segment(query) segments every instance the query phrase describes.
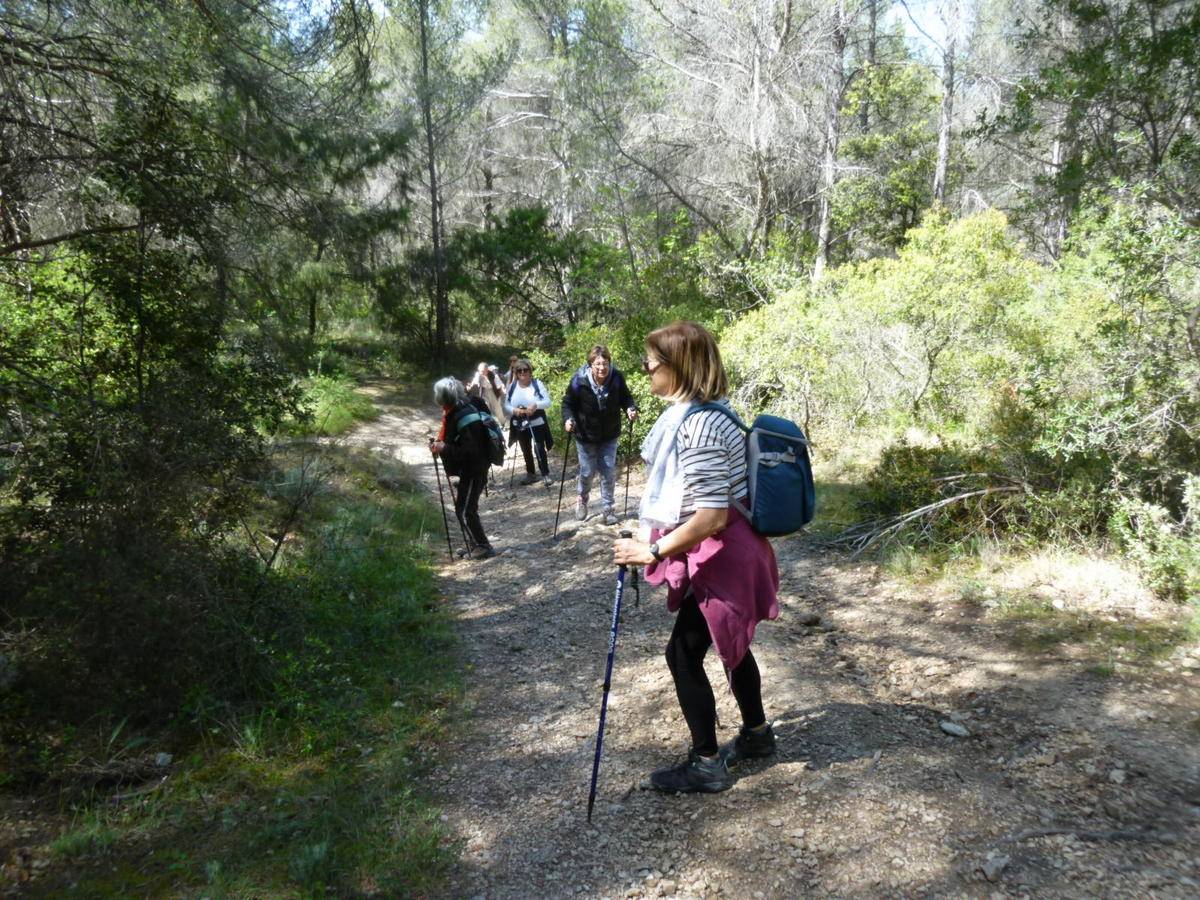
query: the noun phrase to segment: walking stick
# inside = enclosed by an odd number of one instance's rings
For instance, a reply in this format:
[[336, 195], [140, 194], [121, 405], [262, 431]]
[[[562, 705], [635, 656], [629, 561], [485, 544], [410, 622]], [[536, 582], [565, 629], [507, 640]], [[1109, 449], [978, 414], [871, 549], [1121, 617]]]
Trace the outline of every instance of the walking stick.
[[565, 483], [565, 475], [569, 454], [573, 432], [567, 432], [567, 437], [564, 458], [560, 480], [560, 489], [558, 497], [558, 504], [556, 508], [556, 517], [552, 539], [556, 539], [561, 509], [561, 504]]
[[626, 463], [626, 474], [624, 496], [624, 503], [623, 518], [628, 518], [628, 503], [629, 483], [632, 455], [633, 421], [628, 419], [628, 433]]
[[[621, 606], [627, 569], [626, 565], [620, 565], [618, 570], [606, 667], [595, 752], [587, 810], [587, 818], [590, 823], [595, 800], [599, 767], [601, 756], [607, 706], [616, 646]], [[619, 537], [627, 539], [632, 537], [632, 531], [622, 530]]]
[[[439, 497], [443, 518], [449, 556], [453, 559], [454, 553], [451, 543], [450, 535], [442, 487], [440, 469], [437, 456], [433, 454], [433, 459], [439, 491]], [[429, 442], [432, 443], [432, 438]]]
[[512, 448], [514, 442], [510, 440], [508, 446], [508, 450], [511, 456], [512, 462], [510, 469], [510, 483], [508, 491], [508, 500], [515, 499], [515, 491], [514, 487], [515, 477], [516, 458], [517, 454]]
[[451, 481], [451, 478], [447, 470], [446, 477], [447, 489], [455, 506], [456, 514], [456, 518], [459, 524], [464, 543], [464, 553], [467, 553], [474, 548], [475, 544], [474, 540], [469, 536], [462, 513], [459, 510], [458, 495], [463, 486], [461, 475], [458, 488], [455, 488]]

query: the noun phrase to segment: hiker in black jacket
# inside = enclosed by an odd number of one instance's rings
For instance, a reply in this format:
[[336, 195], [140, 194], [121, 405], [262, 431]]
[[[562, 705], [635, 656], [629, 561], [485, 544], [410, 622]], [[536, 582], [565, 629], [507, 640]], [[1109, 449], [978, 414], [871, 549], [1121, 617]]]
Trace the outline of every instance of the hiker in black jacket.
[[[438, 438], [430, 444], [431, 453], [441, 457], [447, 476], [458, 475], [458, 486], [454, 493], [456, 514], [466, 531], [471, 545], [469, 556], [474, 559], [483, 559], [496, 555], [483, 530], [478, 511], [478, 503], [486, 485], [490, 462], [488, 452], [489, 437], [485, 426], [479, 418], [477, 407], [468, 396], [464, 386], [457, 378], [445, 377], [434, 384], [434, 399], [444, 410]], [[475, 420], [462, 424], [464, 418], [473, 415]]]
[[638, 408], [621, 372], [612, 366], [610, 350], [604, 345], [596, 345], [589, 351], [587, 364], [580, 367], [570, 381], [562, 400], [562, 413], [565, 430], [575, 436], [579, 465], [576, 517], [581, 520], [587, 519], [590, 491], [593, 474], [599, 471], [604, 525], [617, 524], [614, 495], [617, 450], [623, 423], [622, 412], [632, 421], [637, 418]]

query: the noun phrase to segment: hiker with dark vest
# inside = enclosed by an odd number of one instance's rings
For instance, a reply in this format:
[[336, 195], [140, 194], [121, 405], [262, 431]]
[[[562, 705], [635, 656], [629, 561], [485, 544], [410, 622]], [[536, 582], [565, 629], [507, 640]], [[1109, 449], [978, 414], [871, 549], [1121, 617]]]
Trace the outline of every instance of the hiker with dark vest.
[[434, 384], [434, 400], [443, 410], [441, 425], [437, 439], [430, 443], [431, 453], [440, 457], [448, 477], [458, 475], [458, 484], [455, 493], [455, 513], [466, 532], [470, 543], [469, 556], [474, 559], [484, 559], [496, 555], [484, 532], [478, 511], [479, 499], [485, 488], [490, 464], [488, 452], [489, 437], [486, 427], [479, 418], [476, 406], [469, 397], [463, 384], [457, 378], [445, 377]]
[[538, 469], [546, 485], [551, 484], [547, 451], [554, 447], [546, 413], [550, 406], [550, 395], [541, 381], [533, 377], [532, 365], [528, 359], [521, 358], [513, 365], [514, 379], [506, 391], [503, 407], [509, 418], [510, 428], [509, 445], [516, 441], [520, 443], [526, 466], [526, 474], [521, 483], [526, 486], [539, 480], [534, 468], [534, 449], [536, 453]]
[[[688, 414], [693, 406], [712, 401], [728, 406], [726, 376], [715, 339], [697, 323], [680, 321], [648, 334], [644, 370], [650, 378], [652, 393], [671, 402], [653, 426], [641, 449], [649, 470], [638, 515], [650, 540], [622, 539], [614, 542], [614, 563], [644, 566], [647, 583], [667, 585], [667, 609], [678, 613], [665, 653], [691, 740], [687, 761], [651, 773], [651, 786], [664, 792], [719, 792], [733, 785], [728, 766], [742, 759], [774, 754], [775, 736], [763, 710], [760, 673], [750, 646], [758, 622], [778, 617], [778, 569], [772, 548], [730, 501], [745, 503], [748, 493], [748, 464], [744, 434], [730, 418], [711, 408]], [[714, 645], [741, 713], [742, 727], [736, 739], [722, 747], [717, 746], [715, 697], [702, 663], [709, 647]]]
[[581, 520], [587, 519], [591, 486], [594, 474], [599, 473], [604, 525], [612, 525], [618, 522], [614, 499], [618, 444], [622, 427], [622, 411], [633, 422], [639, 410], [622, 373], [613, 367], [609, 349], [603, 345], [594, 345], [587, 355], [587, 363], [577, 370], [567, 387], [562, 402], [562, 416], [565, 430], [575, 436], [579, 467], [577, 487], [576, 517]]

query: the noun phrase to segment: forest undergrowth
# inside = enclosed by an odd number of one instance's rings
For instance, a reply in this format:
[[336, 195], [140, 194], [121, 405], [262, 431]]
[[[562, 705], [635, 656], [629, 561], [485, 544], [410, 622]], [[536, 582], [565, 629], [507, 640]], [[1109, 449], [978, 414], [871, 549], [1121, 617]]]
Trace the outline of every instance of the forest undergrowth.
[[[430, 498], [399, 465], [335, 443], [296, 440], [278, 450], [258, 508], [262, 526], [289, 492], [306, 492], [304, 509], [290, 520], [269, 572], [260, 565], [247, 593], [227, 598], [227, 615], [246, 604], [275, 604], [283, 613], [274, 630], [258, 630], [252, 616], [244, 624], [259, 666], [235, 697], [213, 694], [214, 680], [195, 674], [192, 692], [171, 719], [147, 717], [116, 692], [75, 723], [53, 711], [6, 708], [3, 827], [14, 852], [5, 862], [10, 887], [26, 886], [45, 896], [70, 890], [82, 896], [121, 896], [199, 892], [208, 897], [420, 892], [439, 878], [452, 856], [416, 777], [437, 753], [438, 736], [459, 689], [457, 672], [441, 664], [454, 639], [432, 583], [429, 532], [441, 524]], [[192, 666], [225, 662], [193, 647]]]

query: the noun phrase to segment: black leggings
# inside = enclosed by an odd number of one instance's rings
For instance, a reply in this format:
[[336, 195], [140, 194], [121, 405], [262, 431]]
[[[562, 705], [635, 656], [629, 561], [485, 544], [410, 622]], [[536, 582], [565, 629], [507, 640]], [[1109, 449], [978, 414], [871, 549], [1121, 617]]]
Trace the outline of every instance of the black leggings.
[[543, 435], [534, 433], [539, 428], [532, 428], [518, 431], [518, 440], [524, 457], [527, 473], [533, 474], [535, 470], [532, 449], [536, 448], [537, 463], [540, 473], [544, 476], [549, 474], [549, 466], [547, 452]]
[[[693, 751], [709, 757], [718, 753], [715, 697], [702, 663], [712, 640], [707, 624], [695, 598], [689, 594], [678, 612], [674, 627], [666, 648], [666, 660], [673, 677], [679, 702], [691, 734]], [[739, 665], [728, 672], [731, 688], [740, 710], [744, 727], [760, 726], [765, 720], [761, 697], [761, 678], [755, 659], [749, 649]]]
[[488, 470], [484, 469], [473, 472], [464, 472], [460, 476], [455, 497], [455, 506], [456, 516], [466, 529], [471, 546], [487, 545], [488, 541], [484, 533], [478, 511], [479, 499], [487, 484]]

